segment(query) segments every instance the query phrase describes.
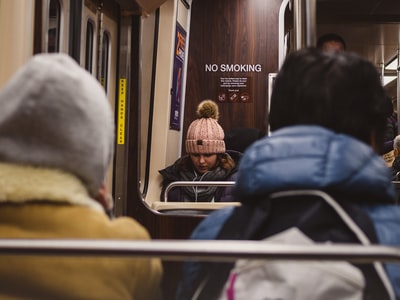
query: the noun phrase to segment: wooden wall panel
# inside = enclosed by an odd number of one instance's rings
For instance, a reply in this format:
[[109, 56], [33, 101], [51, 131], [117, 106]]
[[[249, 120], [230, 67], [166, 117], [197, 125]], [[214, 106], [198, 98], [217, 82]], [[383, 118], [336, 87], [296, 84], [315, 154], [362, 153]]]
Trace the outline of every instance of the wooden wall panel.
[[[225, 131], [237, 127], [253, 127], [265, 131], [265, 120], [267, 105], [267, 92], [268, 73], [276, 72], [278, 67], [278, 17], [281, 0], [195, 0], [192, 5], [192, 10], [188, 60], [186, 94], [183, 131], [185, 137], [188, 126], [196, 117], [195, 111], [198, 104], [205, 99], [210, 99], [218, 101], [217, 95], [220, 88], [219, 81], [221, 77], [236, 78], [241, 77], [249, 77], [251, 84], [250, 94], [252, 98], [251, 102], [219, 102], [220, 114], [220, 123]], [[261, 72], [222, 72], [221, 64], [234, 65], [253, 65], [260, 64], [262, 68]], [[218, 65], [218, 71], [214, 72], [206, 71], [205, 65]]]

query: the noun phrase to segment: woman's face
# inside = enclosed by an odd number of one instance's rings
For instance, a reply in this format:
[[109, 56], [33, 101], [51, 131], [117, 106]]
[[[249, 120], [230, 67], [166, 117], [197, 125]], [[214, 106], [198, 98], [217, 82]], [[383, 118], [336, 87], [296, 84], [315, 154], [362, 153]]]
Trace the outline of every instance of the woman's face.
[[217, 154], [190, 154], [190, 157], [195, 168], [198, 172], [202, 174], [213, 169], [216, 166], [217, 162]]

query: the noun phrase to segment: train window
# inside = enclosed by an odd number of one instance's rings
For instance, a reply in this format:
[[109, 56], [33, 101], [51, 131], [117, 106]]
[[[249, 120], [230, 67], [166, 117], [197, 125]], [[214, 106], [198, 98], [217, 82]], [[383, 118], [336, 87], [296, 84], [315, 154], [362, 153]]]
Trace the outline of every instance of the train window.
[[381, 74], [383, 84], [394, 95], [399, 95], [399, 88], [396, 80], [398, 76], [396, 69], [398, 52], [400, 41], [400, 24], [397, 17], [400, 13], [400, 6], [398, 6], [397, 1], [385, 3], [371, 0], [362, 1], [355, 0], [359, 5], [352, 2], [341, 2], [341, 5], [336, 5], [338, 0], [328, 0], [324, 1], [318, 1], [317, 10], [317, 37], [327, 33], [335, 33], [340, 35], [346, 42], [346, 50], [357, 53], [372, 62]]
[[94, 25], [92, 21], [88, 19], [86, 27], [86, 43], [85, 47], [86, 51], [85, 52], [85, 69], [91, 73], [93, 72], [93, 60], [94, 40]]
[[346, 42], [346, 50], [357, 53], [369, 60], [375, 65], [380, 72], [384, 72], [383, 78], [387, 75], [396, 76], [395, 72], [390, 73], [387, 67], [397, 55], [398, 47], [400, 41], [399, 36], [400, 25], [395, 16], [400, 15], [400, 9], [398, 5], [380, 2], [371, 0], [363, 1], [356, 1], [359, 5], [352, 2], [354, 1], [340, 2], [342, 4], [337, 6], [337, 0], [327, 0], [325, 1], [318, 1], [317, 8], [317, 35], [318, 37], [326, 33], [335, 33], [341, 36]]
[[52, 0], [50, 1], [49, 10], [49, 18], [48, 22], [49, 26], [48, 31], [47, 52], [58, 52], [60, 48], [60, 26], [61, 12], [61, 8], [60, 4], [58, 0]]
[[108, 74], [110, 47], [110, 33], [105, 31], [106, 32], [103, 32], [102, 42], [101, 55], [101, 65], [99, 73], [99, 80], [107, 93], [108, 78]]

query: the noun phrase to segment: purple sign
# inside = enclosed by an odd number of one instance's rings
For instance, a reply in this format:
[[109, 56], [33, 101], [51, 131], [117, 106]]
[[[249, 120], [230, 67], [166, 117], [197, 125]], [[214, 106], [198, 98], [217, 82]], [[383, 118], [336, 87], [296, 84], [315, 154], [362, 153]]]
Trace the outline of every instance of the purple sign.
[[178, 22], [176, 25], [175, 51], [174, 56], [173, 81], [171, 91], [171, 100], [170, 123], [170, 129], [180, 130], [181, 112], [181, 101], [183, 85], [182, 83], [184, 77], [183, 70], [185, 58], [186, 32]]

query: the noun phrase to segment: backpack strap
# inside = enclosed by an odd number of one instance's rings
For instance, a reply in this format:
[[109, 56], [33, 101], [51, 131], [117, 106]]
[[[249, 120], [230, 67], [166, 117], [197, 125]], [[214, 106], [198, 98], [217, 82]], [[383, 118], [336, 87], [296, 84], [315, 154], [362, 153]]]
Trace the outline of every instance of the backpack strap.
[[[227, 219], [217, 237], [220, 240], [247, 240], [249, 236], [253, 236], [253, 231], [262, 226], [264, 221], [268, 219], [269, 211], [266, 207], [243, 205], [233, 209], [231, 216]], [[236, 262], [225, 262], [221, 263], [207, 262], [201, 263], [201, 267], [197, 279], [193, 286], [195, 286], [193, 290], [188, 293], [192, 295], [190, 299], [195, 300], [208, 300], [218, 298], [221, 289], [229, 276], [231, 270], [234, 266]]]

